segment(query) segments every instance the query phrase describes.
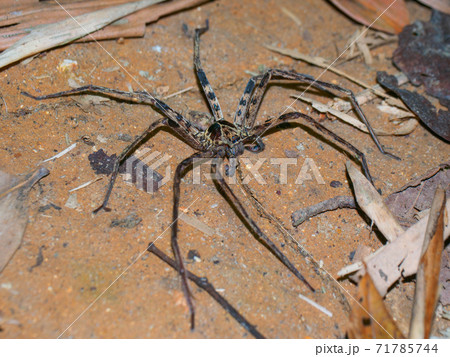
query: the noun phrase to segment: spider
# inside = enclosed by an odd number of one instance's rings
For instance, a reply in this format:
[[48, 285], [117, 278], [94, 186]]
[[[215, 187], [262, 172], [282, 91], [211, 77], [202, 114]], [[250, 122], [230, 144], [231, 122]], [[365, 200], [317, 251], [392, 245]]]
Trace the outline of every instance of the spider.
[[[194, 39], [194, 63], [195, 71], [213, 115], [213, 123], [206, 129], [192, 122], [160, 100], [143, 91], [127, 92], [94, 85], [88, 85], [74, 89], [41, 96], [34, 96], [23, 91], [22, 94], [37, 100], [41, 100], [77, 94], [91, 93], [103, 95], [119, 100], [149, 105], [164, 115], [149, 126], [144, 132], [120, 153], [115, 163], [103, 202], [93, 213], [97, 213], [101, 210], [110, 211], [107, 206], [118, 172], [120, 164], [138, 147], [145, 142], [150, 133], [163, 126], [169, 127], [197, 151], [177, 165], [173, 183], [173, 223], [171, 227], [171, 244], [187, 305], [189, 309], [191, 329], [194, 329], [195, 315], [193, 296], [188, 283], [188, 274], [183, 261], [178, 242], [178, 226], [181, 177], [199, 160], [213, 159], [211, 166], [212, 178], [221, 193], [225, 196], [240, 215], [242, 220], [249, 226], [259, 241], [274, 255], [304, 284], [313, 292], [316, 291], [291, 262], [263, 232], [247, 212], [224, 178], [219, 167], [218, 159], [236, 159], [247, 150], [254, 153], [263, 151], [265, 146], [260, 138], [266, 131], [284, 122], [299, 119], [304, 119], [315, 128], [347, 148], [359, 158], [366, 177], [373, 183], [364, 154], [355, 147], [329, 130], [309, 116], [299, 112], [289, 112], [277, 118], [267, 119], [262, 125], [255, 125], [256, 116], [269, 82], [273, 79], [283, 79], [301, 82], [335, 96], [334, 90], [349, 98], [354, 108], [369, 130], [371, 136], [382, 153], [393, 156], [383, 149], [351, 91], [336, 85], [316, 80], [308, 75], [276, 69], [269, 69], [263, 74], [250, 78], [237, 107], [233, 123], [225, 120], [218, 100], [202, 68], [200, 57], [200, 36], [210, 28], [207, 20], [205, 27], [195, 29]], [[228, 174], [234, 172], [236, 164], [228, 169]]]

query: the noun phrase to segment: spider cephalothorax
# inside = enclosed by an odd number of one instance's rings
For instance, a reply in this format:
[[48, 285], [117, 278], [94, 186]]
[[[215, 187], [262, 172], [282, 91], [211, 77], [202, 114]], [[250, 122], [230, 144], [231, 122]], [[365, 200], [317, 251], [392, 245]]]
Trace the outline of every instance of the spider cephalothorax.
[[207, 130], [205, 130], [199, 138], [206, 150], [210, 150], [212, 148], [223, 147], [225, 151], [225, 156], [228, 158], [235, 158], [243, 154], [244, 149], [254, 152], [262, 151], [264, 147], [260, 138], [256, 138], [252, 135], [250, 135], [244, 130], [236, 126], [236, 125], [225, 120], [220, 120], [211, 124]]
[[[149, 104], [164, 116], [156, 120], [138, 138], [122, 151], [116, 161], [103, 203], [95, 212], [102, 210], [109, 210], [107, 206], [119, 169], [119, 165], [139, 146], [148, 139], [150, 133], [162, 126], [168, 127], [181, 136], [196, 152], [181, 162], [176, 169], [173, 186], [174, 201], [173, 210], [173, 221], [171, 225], [171, 242], [186, 299], [191, 315], [191, 327], [194, 328], [194, 306], [187, 279], [187, 274], [178, 243], [178, 225], [181, 178], [186, 170], [194, 165], [195, 160], [204, 159], [238, 158], [246, 149], [252, 152], [264, 151], [264, 144], [260, 138], [270, 128], [290, 120], [304, 119], [309, 124], [353, 152], [361, 161], [362, 167], [368, 179], [372, 182], [364, 154], [348, 142], [336, 135], [309, 116], [298, 112], [292, 112], [268, 119], [263, 124], [255, 125], [256, 117], [264, 94], [271, 79], [279, 79], [292, 80], [307, 84], [312, 87], [335, 95], [334, 91], [349, 98], [359, 116], [367, 126], [372, 137], [381, 152], [385, 153], [351, 91], [330, 83], [315, 80], [309, 75], [275, 69], [269, 69], [263, 74], [251, 77], [238, 104], [233, 123], [227, 122], [224, 118], [217, 98], [201, 66], [199, 51], [200, 35], [208, 29], [208, 23], [205, 28], [196, 29], [194, 41], [194, 63], [197, 75], [213, 115], [213, 123], [207, 128], [192, 122], [160, 100], [155, 98], [147, 92], [127, 92], [91, 85], [43, 96], [35, 96], [22, 92], [28, 96], [38, 100], [83, 93], [95, 93], [131, 102]], [[211, 167], [212, 177], [221, 192], [232, 204], [241, 217], [261, 242], [299, 279], [312, 291], [315, 291], [296, 268], [272, 241], [265, 235], [249, 215], [224, 179], [217, 167], [217, 160], [213, 160]]]

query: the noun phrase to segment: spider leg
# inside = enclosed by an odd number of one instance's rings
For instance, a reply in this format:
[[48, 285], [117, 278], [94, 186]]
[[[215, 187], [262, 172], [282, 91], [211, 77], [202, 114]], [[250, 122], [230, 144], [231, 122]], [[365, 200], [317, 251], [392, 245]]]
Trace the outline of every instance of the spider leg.
[[164, 124], [164, 118], [161, 118], [151, 124], [144, 132], [122, 151], [116, 160], [113, 168], [110, 180], [108, 186], [104, 199], [101, 205], [92, 212], [95, 214], [102, 210], [109, 211], [111, 210], [107, 206], [114, 184], [116, 180], [120, 165], [126, 157], [140, 145], [144, 142], [148, 135], [153, 131]]
[[333, 95], [337, 95], [332, 90], [339, 92], [344, 96], [349, 98], [356, 112], [366, 126], [373, 140], [380, 151], [382, 153], [400, 161], [398, 157], [385, 151], [378, 139], [366, 117], [359, 105], [352, 91], [330, 83], [316, 80], [312, 77], [307, 75], [293, 72], [284, 71], [276, 69], [269, 69], [264, 75], [253, 77], [255, 81], [260, 82], [253, 85], [254, 89], [253, 95], [251, 97], [248, 104], [247, 112], [244, 115], [243, 126], [245, 130], [249, 130], [255, 125], [256, 116], [262, 100], [263, 96], [268, 84], [271, 79], [283, 79], [297, 81], [301, 83], [306, 83], [313, 87]]
[[223, 120], [224, 119], [222, 111], [220, 105], [216, 96], [210, 84], [202, 67], [200, 59], [200, 35], [207, 31], [209, 28], [209, 23], [207, 19], [206, 23], [206, 27], [195, 29], [194, 46], [194, 62], [196, 73], [210, 107], [214, 117], [215, 121]]
[[163, 117], [159, 119], [154, 122], [137, 138], [122, 151], [119, 155], [114, 164], [111, 176], [105, 196], [102, 204], [98, 208], [93, 211], [93, 213], [97, 213], [101, 210], [110, 211], [110, 210], [107, 206], [114, 184], [116, 180], [119, 169], [119, 167], [126, 158], [137, 148], [146, 141], [149, 135], [154, 131], [160, 127], [165, 126], [169, 127], [176, 132], [190, 144], [190, 146], [197, 150], [202, 150], [202, 146], [195, 140], [190, 136], [185, 133], [178, 125], [169, 119]]
[[211, 166], [211, 171], [214, 182], [216, 183], [223, 193], [230, 201], [240, 214], [243, 219], [252, 229], [258, 236], [262, 242], [269, 250], [273, 254], [302, 282], [314, 293], [315, 290], [289, 260], [267, 236], [263, 233], [259, 227], [248, 214], [240, 202], [222, 176], [217, 168], [217, 164], [214, 160]]
[[209, 151], [204, 152], [198, 152], [185, 159], [177, 166], [174, 177], [173, 190], [174, 199], [173, 202], [173, 219], [171, 229], [171, 244], [173, 253], [178, 266], [178, 271], [181, 278], [182, 288], [190, 313], [191, 330], [193, 330], [195, 326], [195, 310], [192, 293], [189, 287], [187, 271], [185, 267], [178, 243], [177, 235], [178, 231], [179, 206], [180, 198], [180, 191], [181, 179], [185, 170], [194, 164], [196, 159], [202, 159], [211, 158], [214, 154]]
[[20, 93], [35, 100], [41, 100], [66, 96], [89, 93], [98, 94], [117, 99], [137, 103], [143, 103], [148, 104], [154, 107], [166, 116], [183, 128], [185, 132], [193, 137], [197, 136], [200, 130], [194, 126], [185, 118], [182, 115], [171, 108], [165, 103], [146, 92], [137, 91], [135, 92], [127, 92], [100, 86], [90, 85], [80, 87], [65, 91], [50, 94], [41, 96], [35, 96], [23, 91]]
[[249, 80], [242, 96], [240, 99], [237, 109], [235, 113], [234, 122], [235, 125], [240, 128], [244, 128], [245, 130], [250, 129], [244, 124], [248, 120], [249, 114], [248, 109], [250, 97], [252, 94], [256, 84], [264, 75], [259, 75], [251, 78]]
[[364, 153], [363, 153], [354, 146], [342, 138], [331, 131], [308, 115], [298, 112], [291, 112], [282, 115], [275, 120], [267, 120], [263, 125], [259, 125], [253, 128], [253, 136], [258, 137], [271, 128], [283, 122], [300, 118], [304, 119], [318, 130], [329, 137], [342, 145], [354, 153], [360, 160], [364, 173], [366, 177], [371, 183], [375, 187], [372, 177], [370, 173]]
[[[187, 275], [189, 279], [193, 282], [200, 288], [204, 290], [215, 300], [244, 328], [256, 338], [261, 339], [265, 338], [250, 322], [246, 320], [244, 316], [239, 313], [226, 299], [219, 294], [212, 284], [208, 282], [206, 278], [202, 278], [197, 276], [186, 269]], [[150, 242], [147, 250], [155, 255], [163, 261], [174, 269], [178, 271], [178, 266], [176, 262], [165, 254], [159, 249], [155, 246], [154, 242]]]

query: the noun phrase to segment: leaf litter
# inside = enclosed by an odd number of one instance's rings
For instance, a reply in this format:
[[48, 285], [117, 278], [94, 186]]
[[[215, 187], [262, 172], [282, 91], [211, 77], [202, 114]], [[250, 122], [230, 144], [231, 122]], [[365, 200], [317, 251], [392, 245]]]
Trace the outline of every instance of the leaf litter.
[[28, 207], [26, 203], [28, 195], [34, 184], [49, 174], [48, 169], [41, 167], [33, 173], [29, 175], [22, 181], [16, 176], [0, 171], [0, 272], [3, 270], [19, 247], [28, 221]]

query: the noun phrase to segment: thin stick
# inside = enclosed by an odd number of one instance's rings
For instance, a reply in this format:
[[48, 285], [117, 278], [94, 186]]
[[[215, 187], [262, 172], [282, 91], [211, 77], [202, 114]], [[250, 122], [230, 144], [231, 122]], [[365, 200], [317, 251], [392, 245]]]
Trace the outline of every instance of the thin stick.
[[317, 66], [328, 70], [348, 79], [353, 82], [371, 91], [377, 95], [384, 98], [393, 98], [393, 97], [379, 90], [372, 87], [356, 78], [340, 70], [330, 66], [330, 64], [324, 59], [320, 57], [314, 57], [303, 54], [295, 50], [291, 49], [281, 49], [274, 46], [264, 45], [268, 49], [303, 61]]
[[[243, 316], [223, 297], [219, 294], [212, 284], [208, 282], [206, 278], [201, 278], [195, 275], [186, 269], [187, 278], [196, 284], [197, 286], [205, 291], [228, 312], [235, 320], [251, 334], [258, 339], [265, 339], [264, 335], [259, 332], [254, 325], [253, 325]], [[179, 271], [179, 268], [176, 262], [165, 254], [155, 246], [153, 242], [151, 242], [147, 250], [155, 255], [173, 268], [174, 270]]]
[[306, 302], [320, 311], [327, 315], [327, 316], [331, 317], [333, 316], [332, 312], [331, 312], [322, 306], [318, 304], [312, 300], [301, 294], [299, 294], [298, 297]]
[[103, 179], [102, 177], [98, 177], [94, 179], [82, 184], [79, 186], [68, 191], [69, 192], [73, 192], [86, 187], [98, 181]]
[[43, 163], [59, 158], [63, 156], [72, 150], [76, 147], [77, 143], [75, 143], [73, 144], [59, 153], [41, 162]]
[[300, 209], [294, 212], [291, 217], [292, 219], [292, 224], [295, 228], [310, 218], [322, 213], [333, 210], [344, 208], [349, 208], [356, 209], [356, 204], [355, 199], [351, 196], [336, 196], [336, 197], [320, 202], [314, 205], [309, 206], [305, 208]]
[[178, 95], [186, 92], [189, 91], [195, 87], [191, 86], [176, 92], [168, 95], [162, 98], [165, 100]]

